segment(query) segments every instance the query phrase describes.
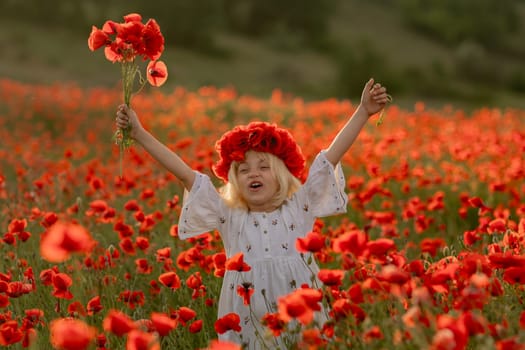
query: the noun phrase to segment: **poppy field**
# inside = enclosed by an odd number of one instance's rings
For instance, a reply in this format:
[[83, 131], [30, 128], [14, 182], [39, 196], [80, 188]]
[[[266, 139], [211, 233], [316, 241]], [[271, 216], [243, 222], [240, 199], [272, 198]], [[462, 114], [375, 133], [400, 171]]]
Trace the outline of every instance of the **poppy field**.
[[[314, 253], [321, 267], [318, 277], [324, 284], [315, 288], [300, 288], [279, 300], [276, 312], [265, 315], [266, 332], [273, 336], [301, 333], [300, 341], [289, 345], [290, 349], [525, 349], [525, 111], [482, 108], [472, 112], [451, 108], [429, 109], [421, 102], [406, 111], [394, 103], [387, 106], [383, 123], [377, 127], [373, 116], [343, 160], [349, 199], [348, 214], [319, 219], [313, 231], [297, 242], [297, 250]], [[122, 98], [120, 89], [84, 88], [68, 83], [35, 85], [0, 79], [0, 344], [8, 349], [241, 349], [238, 345], [218, 341], [216, 334], [241, 327], [234, 314], [217, 320], [217, 301], [225, 269], [238, 269], [240, 257], [225, 258], [218, 232], [205, 232], [196, 239], [178, 239], [177, 222], [183, 198], [182, 184], [135, 144], [125, 152], [120, 176], [119, 147], [113, 143], [115, 111]], [[253, 120], [271, 121], [289, 129], [301, 147], [309, 165], [318, 152], [329, 143], [357, 105], [348, 100], [308, 101], [276, 91], [266, 99], [238, 94], [233, 88], [205, 87], [192, 92], [181, 87], [169, 92], [148, 89], [133, 97], [132, 104], [147, 129], [196, 169], [210, 175], [215, 156], [214, 144], [225, 131]], [[312, 320], [323, 303], [330, 320], [320, 327]], [[238, 285], [238, 295], [248, 303], [258, 296]]]

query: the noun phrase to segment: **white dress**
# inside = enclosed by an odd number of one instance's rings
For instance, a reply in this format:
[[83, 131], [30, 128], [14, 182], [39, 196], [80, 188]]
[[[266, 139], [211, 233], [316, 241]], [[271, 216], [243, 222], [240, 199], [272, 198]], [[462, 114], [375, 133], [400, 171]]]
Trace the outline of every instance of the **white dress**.
[[[308, 255], [302, 258], [296, 249], [296, 239], [311, 232], [316, 218], [346, 212], [347, 196], [344, 191], [345, 181], [340, 163], [334, 168], [321, 151], [313, 162], [307, 179], [297, 192], [278, 209], [272, 212], [252, 212], [228, 207], [215, 188], [208, 176], [198, 172], [192, 188], [185, 196], [179, 223], [179, 238], [186, 239], [216, 229], [221, 233], [227, 259], [242, 251], [244, 260], [252, 269], [246, 272], [227, 271], [224, 277], [218, 307], [218, 318], [235, 311], [241, 318], [241, 332], [229, 331], [219, 336], [219, 339], [247, 345], [246, 349], [275, 348], [280, 346], [283, 339], [272, 337], [259, 321], [265, 314], [275, 312], [278, 298], [288, 294], [303, 284], [312, 285], [312, 274], [317, 278], [318, 266], [314, 260], [307, 266]], [[244, 305], [242, 297], [237, 294], [237, 287], [243, 283], [251, 283], [255, 291], [250, 299], [250, 306]], [[261, 338], [267, 338], [266, 343], [261, 342]]]

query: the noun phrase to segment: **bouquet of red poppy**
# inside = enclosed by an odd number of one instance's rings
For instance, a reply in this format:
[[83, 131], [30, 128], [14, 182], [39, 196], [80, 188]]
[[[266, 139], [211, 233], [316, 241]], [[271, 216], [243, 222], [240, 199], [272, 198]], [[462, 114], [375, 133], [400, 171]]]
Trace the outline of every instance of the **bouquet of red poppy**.
[[[129, 107], [134, 88], [137, 75], [139, 80], [138, 92], [143, 88], [146, 82], [141, 73], [136, 57], [140, 57], [145, 61], [150, 60], [146, 69], [147, 81], [154, 86], [161, 86], [167, 80], [167, 66], [159, 59], [164, 50], [164, 38], [157, 23], [154, 19], [149, 19], [146, 23], [142, 23], [142, 16], [136, 13], [132, 13], [123, 17], [124, 22], [119, 23], [109, 20], [105, 22], [101, 30], [94, 26], [88, 39], [88, 47], [92, 52], [104, 46], [105, 57], [113, 63], [118, 62], [121, 67], [124, 101]], [[120, 147], [121, 163], [123, 151], [131, 145], [130, 129], [118, 129], [114, 136], [115, 142]]]

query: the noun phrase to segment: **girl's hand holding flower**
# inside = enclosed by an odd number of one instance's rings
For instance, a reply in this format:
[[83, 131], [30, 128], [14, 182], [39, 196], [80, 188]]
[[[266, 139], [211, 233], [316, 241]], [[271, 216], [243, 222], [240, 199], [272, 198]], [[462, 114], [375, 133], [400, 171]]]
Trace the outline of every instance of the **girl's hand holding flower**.
[[373, 78], [368, 81], [363, 90], [361, 98], [361, 105], [367, 113], [369, 117], [381, 111], [381, 115], [380, 115], [376, 125], [381, 125], [384, 115], [384, 109], [387, 103], [392, 101], [391, 96], [387, 93], [387, 89], [379, 83], [375, 83]]
[[130, 132], [129, 136], [136, 141], [137, 135], [144, 129], [138, 118], [136, 112], [125, 104], [121, 104], [117, 109], [116, 126], [121, 129], [126, 129], [130, 128]]
[[389, 96], [385, 87], [384, 87], [379, 83], [374, 83], [374, 79], [370, 79], [364, 88], [362, 93], [361, 100], [361, 104], [369, 116], [371, 116], [375, 114], [385, 107], [386, 103], [389, 102]]

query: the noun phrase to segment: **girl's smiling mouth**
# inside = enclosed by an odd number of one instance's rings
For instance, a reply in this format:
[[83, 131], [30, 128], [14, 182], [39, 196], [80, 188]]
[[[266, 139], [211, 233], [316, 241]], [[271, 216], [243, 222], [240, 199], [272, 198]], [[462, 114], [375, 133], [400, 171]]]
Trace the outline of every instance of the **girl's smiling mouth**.
[[262, 183], [258, 181], [254, 181], [249, 184], [249, 188], [253, 190], [261, 188], [263, 185]]

